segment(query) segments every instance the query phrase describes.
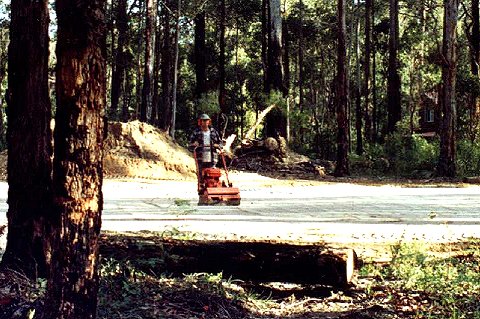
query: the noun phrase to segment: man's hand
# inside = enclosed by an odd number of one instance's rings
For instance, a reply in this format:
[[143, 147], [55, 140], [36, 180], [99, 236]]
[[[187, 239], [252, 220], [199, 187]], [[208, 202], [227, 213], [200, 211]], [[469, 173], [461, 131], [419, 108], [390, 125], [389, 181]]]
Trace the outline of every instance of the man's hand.
[[192, 143], [191, 146], [195, 147], [195, 148], [199, 146], [199, 145], [198, 141], [196, 141]]

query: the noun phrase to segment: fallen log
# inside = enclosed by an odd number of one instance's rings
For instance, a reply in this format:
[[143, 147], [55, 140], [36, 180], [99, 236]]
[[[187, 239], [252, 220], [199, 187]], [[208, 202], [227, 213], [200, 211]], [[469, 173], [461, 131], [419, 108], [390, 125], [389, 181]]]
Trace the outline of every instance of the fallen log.
[[[225, 278], [233, 278], [256, 282], [288, 282], [302, 284], [319, 284], [337, 287], [345, 287], [352, 281], [356, 268], [356, 254], [352, 249], [334, 250], [322, 245], [298, 245], [279, 243], [255, 242], [205, 241], [181, 240], [167, 240], [159, 241], [150, 239], [141, 243], [120, 244], [115, 247], [114, 243], [100, 245], [100, 252], [103, 257], [117, 258], [128, 255], [130, 260], [134, 257], [140, 260], [162, 260], [151, 269], [156, 273], [162, 272], [177, 276], [189, 273], [222, 273]], [[129, 251], [122, 254], [121, 250], [127, 247]], [[151, 267], [153, 263], [146, 263]]]

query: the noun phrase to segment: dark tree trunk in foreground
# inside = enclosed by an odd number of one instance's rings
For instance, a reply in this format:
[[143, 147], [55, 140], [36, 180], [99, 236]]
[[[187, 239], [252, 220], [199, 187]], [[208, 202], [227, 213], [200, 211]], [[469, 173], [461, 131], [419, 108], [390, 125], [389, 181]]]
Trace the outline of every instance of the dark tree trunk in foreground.
[[337, 74], [336, 97], [336, 106], [337, 134], [337, 150], [336, 165], [334, 175], [338, 177], [349, 175], [348, 154], [348, 131], [347, 108], [347, 101], [346, 50], [346, 5], [345, 0], [338, 0], [337, 4], [338, 12], [338, 30], [337, 57]]
[[437, 171], [440, 176], [453, 177], [456, 175], [455, 159], [456, 151], [456, 101], [455, 97], [456, 77], [456, 62], [457, 58], [456, 49], [456, 28], [458, 16], [458, 10], [459, 0], [445, 0], [444, 11], [443, 51], [444, 62], [442, 69], [442, 81], [443, 85], [442, 89], [443, 93], [442, 108], [442, 117], [440, 139], [440, 156]]
[[401, 83], [400, 76], [398, 72], [398, 35], [399, 31], [398, 12], [398, 0], [390, 0], [390, 20], [389, 43], [389, 54], [387, 86], [388, 104], [388, 117], [387, 132], [390, 133], [396, 131], [396, 125], [401, 119], [401, 98], [400, 89]]
[[48, 29], [49, 20], [48, 1], [33, 1], [12, 0], [11, 7], [10, 43], [8, 58], [8, 106], [7, 110], [8, 122], [7, 138], [8, 148], [8, 200], [9, 208], [7, 213], [8, 223], [8, 233], [6, 250], [2, 260], [2, 265], [23, 272], [30, 278], [47, 277], [47, 262], [43, 243], [45, 218], [50, 210], [52, 141], [50, 128], [51, 108], [48, 90], [48, 50], [49, 46]]
[[98, 242], [101, 224], [101, 213], [103, 204], [102, 191], [102, 152], [105, 127], [104, 116], [106, 97], [106, 67], [105, 56], [106, 52], [105, 19], [105, 1], [101, 0], [76, 1], [70, 0], [56, 0], [58, 27], [56, 85], [57, 101], [53, 181], [54, 189], [54, 215], [52, 219], [52, 269], [48, 284], [45, 318], [86, 319], [96, 317], [98, 285]]

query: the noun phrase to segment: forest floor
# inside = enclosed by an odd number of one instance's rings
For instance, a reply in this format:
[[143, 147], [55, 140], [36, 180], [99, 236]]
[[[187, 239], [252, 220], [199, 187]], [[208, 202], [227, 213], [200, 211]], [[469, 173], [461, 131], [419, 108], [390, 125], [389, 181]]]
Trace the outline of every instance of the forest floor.
[[[101, 253], [102, 261], [98, 319], [149, 318], [188, 319], [199, 318], [274, 318], [293, 319], [310, 318], [355, 319], [394, 318], [448, 318], [449, 308], [442, 304], [439, 293], [422, 291], [406, 287], [393, 273], [392, 262], [398, 255], [399, 247], [386, 246], [381, 248], [392, 252], [390, 261], [360, 260], [362, 267], [349, 285], [340, 287], [311, 283], [298, 284], [294, 282], [265, 282], [261, 280], [246, 280], [225, 276], [221, 273], [192, 273], [176, 274], [174, 269], [161, 269], [167, 259], [172, 258], [165, 246], [179, 243], [174, 258], [193, 252], [187, 245], [192, 238], [191, 234], [173, 232], [169, 234], [135, 233], [120, 234], [103, 232], [101, 243]], [[105, 142], [104, 169], [105, 178], [179, 180], [195, 181], [195, 164], [191, 155], [185, 148], [172, 141], [165, 133], [144, 123], [136, 121], [128, 123], [109, 123], [109, 136]], [[231, 162], [231, 174], [241, 175], [246, 168], [280, 185], [295, 185], [299, 183], [352, 182], [366, 184], [406, 184], [417, 187], [425, 185], [448, 186], [459, 182], [440, 180], [402, 180], [386, 178], [353, 177], [336, 179], [331, 176], [331, 166], [327, 163], [316, 163], [290, 151], [287, 158], [280, 161], [274, 161], [256, 156], [247, 156]], [[31, 283], [20, 274], [10, 271], [0, 272], [0, 318], [20, 318], [32, 308], [41, 309], [41, 296], [46, 288], [44, 282]], [[422, 244], [422, 255], [426, 258], [442, 258], [467, 259], [474, 269], [480, 267], [479, 242], [473, 241], [460, 243]], [[0, 178], [6, 180], [6, 152], [0, 153]], [[467, 312], [479, 315], [480, 310], [467, 301], [458, 307]], [[157, 248], [157, 252], [149, 256], [139, 252], [139, 247], [145, 247], [146, 243]], [[297, 250], [307, 250], [313, 247], [294, 243]]]

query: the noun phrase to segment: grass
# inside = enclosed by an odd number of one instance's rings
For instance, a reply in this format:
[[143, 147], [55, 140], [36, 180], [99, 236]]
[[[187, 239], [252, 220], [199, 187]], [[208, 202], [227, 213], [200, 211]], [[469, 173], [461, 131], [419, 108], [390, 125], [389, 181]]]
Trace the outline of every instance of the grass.
[[392, 246], [392, 261], [386, 265], [368, 265], [362, 268], [360, 273], [363, 277], [376, 279], [367, 288], [369, 295], [374, 295], [380, 285], [390, 294], [389, 299], [397, 303], [396, 309], [408, 311], [412, 318], [453, 319], [480, 319], [480, 241], [472, 241], [465, 245], [466, 249], [460, 250], [452, 244], [443, 246], [440, 250], [433, 252], [429, 250], [426, 244], [419, 243], [407, 244], [400, 244]]

